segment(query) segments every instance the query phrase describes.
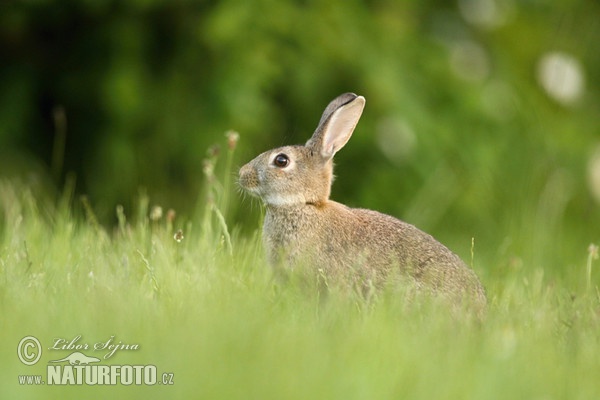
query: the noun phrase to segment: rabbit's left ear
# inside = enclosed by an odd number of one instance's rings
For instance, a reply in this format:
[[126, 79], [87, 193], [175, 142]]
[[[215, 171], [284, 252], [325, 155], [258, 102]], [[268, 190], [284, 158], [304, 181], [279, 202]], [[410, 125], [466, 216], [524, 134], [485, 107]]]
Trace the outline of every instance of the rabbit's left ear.
[[326, 108], [320, 121], [319, 125], [311, 138], [305, 146], [313, 149], [321, 154], [323, 158], [328, 159], [332, 158], [347, 142], [350, 138], [359, 120], [365, 105], [365, 98], [351, 93], [346, 93], [333, 100]]

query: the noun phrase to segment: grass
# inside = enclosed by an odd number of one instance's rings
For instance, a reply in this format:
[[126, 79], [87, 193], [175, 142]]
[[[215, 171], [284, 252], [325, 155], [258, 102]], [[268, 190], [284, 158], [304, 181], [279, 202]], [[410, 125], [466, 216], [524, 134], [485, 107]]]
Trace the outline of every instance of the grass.
[[[228, 229], [220, 212], [224, 193], [229, 193], [228, 183], [220, 185], [214, 175], [207, 175], [210, 185], [200, 218], [184, 219], [149, 208], [150, 201], [142, 194], [136, 218], [129, 219], [119, 207], [117, 213], [118, 226], [112, 232], [98, 225], [89, 202], [82, 202], [86, 217], [72, 216], [70, 202], [63, 199], [57, 207], [48, 206], [26, 187], [14, 182], [0, 182], [0, 331], [0, 399], [87, 397], [246, 399], [374, 399], [397, 398], [424, 399], [588, 399], [600, 397], [600, 294], [592, 284], [575, 294], [560, 281], [548, 280], [539, 269], [505, 276], [486, 282], [491, 307], [485, 321], [459, 320], [426, 303], [408, 307], [391, 292], [383, 292], [368, 301], [334, 288], [325, 300], [307, 286], [274, 282], [262, 254], [258, 232], [247, 237]], [[80, 335], [80, 343], [104, 342], [113, 335], [115, 342], [140, 345], [138, 350], [120, 350], [102, 364], [156, 365], [159, 374], [172, 372], [174, 385], [136, 386], [79, 386], [19, 385], [18, 375], [45, 375], [47, 363], [72, 353], [68, 350], [48, 350], [57, 338], [70, 340]], [[16, 352], [19, 341], [30, 334], [38, 338], [44, 347], [40, 363], [28, 367], [19, 361]], [[591, 246], [588, 263], [572, 273], [590, 279], [597, 250]], [[215, 156], [205, 164], [205, 173], [214, 174]], [[102, 352], [84, 351], [85, 355], [97, 356]]]

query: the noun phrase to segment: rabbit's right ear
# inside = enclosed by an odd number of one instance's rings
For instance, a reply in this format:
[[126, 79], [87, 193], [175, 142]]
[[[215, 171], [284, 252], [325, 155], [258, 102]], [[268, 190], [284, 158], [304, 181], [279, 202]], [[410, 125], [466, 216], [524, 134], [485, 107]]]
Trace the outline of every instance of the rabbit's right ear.
[[320, 153], [324, 158], [329, 159], [333, 157], [347, 142], [350, 138], [359, 120], [365, 105], [365, 98], [351, 93], [345, 93], [335, 99], [328, 105], [323, 114], [316, 130], [312, 137], [306, 144], [306, 146]]

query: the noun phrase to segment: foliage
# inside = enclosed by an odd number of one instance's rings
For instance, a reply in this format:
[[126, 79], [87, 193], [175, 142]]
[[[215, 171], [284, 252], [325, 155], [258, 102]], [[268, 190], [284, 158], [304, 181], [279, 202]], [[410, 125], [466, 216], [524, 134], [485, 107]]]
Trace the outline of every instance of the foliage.
[[[416, 398], [598, 398], [598, 328], [600, 311], [596, 265], [600, 194], [599, 99], [598, 4], [590, 1], [514, 2], [506, 0], [414, 1], [253, 1], [11, 1], [0, 6], [0, 142], [0, 315], [3, 365], [1, 397], [63, 397], [83, 388], [16, 387], [16, 374], [28, 373], [14, 356], [14, 347], [27, 331], [46, 336], [115, 335], [142, 343], [144, 350], [121, 360], [150, 362], [176, 373], [176, 386], [140, 389], [140, 396], [304, 398], [324, 397], [355, 398], [407, 397]], [[390, 292], [368, 301], [334, 290], [325, 301], [308, 287], [276, 284], [265, 267], [258, 238], [260, 209], [234, 192], [235, 169], [260, 152], [281, 144], [302, 143], [310, 136], [327, 102], [345, 90], [365, 95], [368, 104], [351, 142], [338, 156], [333, 198], [353, 206], [372, 208], [395, 215], [434, 235], [473, 265], [488, 290], [491, 305], [488, 317], [482, 324], [454, 320], [433, 307], [407, 308]], [[130, 394], [127, 388], [85, 388], [92, 394]], [[232, 128], [240, 133], [236, 155], [224, 135]]]
[[[71, 172], [76, 176], [76, 193], [87, 195], [102, 224], [115, 224], [112, 210], [118, 203], [133, 211], [135, 194], [143, 187], [153, 201], [191, 216], [203, 184], [202, 163], [206, 149], [231, 128], [243, 134], [238, 166], [259, 152], [281, 144], [305, 142], [328, 101], [343, 91], [354, 91], [367, 97], [367, 109], [349, 146], [339, 154], [335, 198], [353, 205], [374, 208], [399, 216], [438, 236], [462, 254], [468, 253], [473, 236], [486, 264], [499, 259], [505, 265], [516, 259], [554, 271], [566, 268], [598, 235], [596, 231], [599, 183], [587, 181], [598, 140], [598, 90], [600, 59], [595, 50], [597, 3], [562, 1], [550, 7], [538, 2], [513, 2], [502, 0], [445, 2], [349, 1], [155, 1], [147, 2], [44, 1], [8, 3], [0, 15], [0, 46], [8, 57], [0, 67], [0, 145], [2, 174], [50, 183], [58, 194]], [[584, 82], [574, 97], [559, 97], [543, 81], [540, 66], [547, 55], [565, 54], [575, 60], [575, 71]], [[227, 221], [253, 228], [256, 222], [233, 201]], [[553, 87], [567, 87], [569, 81], [560, 77]], [[541, 258], [534, 248], [554, 253]]]

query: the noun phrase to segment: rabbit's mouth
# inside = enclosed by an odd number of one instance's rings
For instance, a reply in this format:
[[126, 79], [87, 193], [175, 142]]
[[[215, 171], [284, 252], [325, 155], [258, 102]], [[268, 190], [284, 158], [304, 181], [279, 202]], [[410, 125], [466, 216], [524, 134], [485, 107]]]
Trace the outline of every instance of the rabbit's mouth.
[[242, 182], [242, 179], [240, 179], [239, 183], [244, 192], [254, 197], [260, 198], [266, 205], [276, 207], [284, 207], [302, 205], [306, 204], [306, 200], [303, 195], [299, 194], [284, 194], [278, 193], [266, 194], [262, 192], [259, 186], [251, 186], [247, 185], [247, 182]]
[[246, 164], [240, 169], [238, 182], [241, 188], [253, 195], [259, 195], [258, 191], [259, 185], [258, 178], [255, 170], [248, 164]]
[[261, 194], [258, 187], [247, 187], [240, 183], [241, 188], [247, 193], [254, 197], [258, 197], [262, 198]]
[[257, 197], [261, 197], [260, 192], [258, 185], [252, 184], [251, 180], [247, 179], [243, 176], [240, 176], [238, 183], [239, 187], [245, 192], [253, 196]]

